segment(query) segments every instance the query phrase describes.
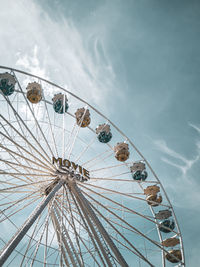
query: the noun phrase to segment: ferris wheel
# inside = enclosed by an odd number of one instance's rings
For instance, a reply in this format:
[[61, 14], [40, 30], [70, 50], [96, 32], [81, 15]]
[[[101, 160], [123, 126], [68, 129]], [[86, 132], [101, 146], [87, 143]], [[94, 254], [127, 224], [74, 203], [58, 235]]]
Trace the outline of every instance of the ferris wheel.
[[51, 82], [37, 76], [18, 70], [6, 67], [0, 67], [0, 99], [1, 103], [0, 122], [0, 226], [0, 266], [110, 266], [153, 266], [157, 267], [180, 266], [185, 266], [182, 237], [173, 208], [160, 181], [148, 162], [128, 137], [107, 118], [91, 105], [71, 92]]

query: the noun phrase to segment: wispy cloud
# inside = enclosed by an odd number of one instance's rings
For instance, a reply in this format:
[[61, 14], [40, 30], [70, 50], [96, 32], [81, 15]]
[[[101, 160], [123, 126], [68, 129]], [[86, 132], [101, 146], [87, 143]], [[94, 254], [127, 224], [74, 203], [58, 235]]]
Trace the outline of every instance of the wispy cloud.
[[36, 45], [35, 44], [33, 48], [28, 54], [24, 54], [20, 52], [17, 53], [18, 58], [15, 64], [21, 68], [22, 67], [28, 71], [29, 72], [36, 75], [47, 79], [49, 78], [44, 67], [42, 68], [39, 57], [38, 56], [38, 46]]
[[199, 127], [196, 125], [192, 123], [189, 123], [189, 127], [190, 126], [193, 128], [200, 134], [200, 127]]
[[[193, 172], [194, 168], [196, 168], [196, 164], [200, 158], [200, 140], [196, 141], [196, 148], [195, 155], [189, 159], [184, 156], [168, 146], [165, 140], [155, 140], [154, 143], [156, 147], [161, 153], [165, 154], [165, 156], [161, 156], [161, 160], [164, 162], [180, 171], [180, 175], [174, 175], [173, 179], [169, 179], [168, 182], [169, 182], [167, 186], [170, 188], [169, 193], [172, 199], [176, 196], [174, 200], [176, 206], [180, 206], [186, 208], [199, 209], [200, 200], [199, 189], [199, 183], [196, 174], [194, 177]], [[192, 127], [200, 133], [199, 127], [193, 124], [188, 124]]]
[[[8, 0], [1, 5], [1, 12], [0, 17], [1, 23], [0, 34], [1, 40], [5, 40], [4, 44], [0, 44], [0, 55], [3, 65], [14, 66], [43, 77], [49, 78], [60, 85], [65, 86], [74, 93], [78, 95], [92, 103], [102, 107], [107, 110], [110, 108], [106, 102], [116, 86], [115, 81], [115, 75], [109, 58], [107, 55], [105, 45], [105, 37], [98, 35], [98, 25], [97, 25], [96, 33], [91, 37], [85, 28], [85, 36], [80, 32], [70, 19], [63, 18], [61, 14], [57, 14], [58, 19], [51, 18], [35, 1], [31, 0], [26, 1], [22, 0], [15, 2]], [[55, 10], [55, 18], [58, 11]]]
[[198, 161], [200, 156], [199, 154], [194, 157], [195, 158], [189, 159], [188, 159], [179, 153], [178, 153], [169, 147], [167, 145], [165, 141], [163, 140], [156, 140], [154, 142], [156, 146], [160, 151], [168, 156], [168, 157], [173, 158], [176, 160], [180, 160], [182, 164], [179, 164], [175, 161], [171, 159], [165, 158], [167, 157], [162, 157], [162, 160], [166, 163], [179, 169], [183, 175], [187, 175], [185, 174], [192, 168], [193, 164], [197, 162]]

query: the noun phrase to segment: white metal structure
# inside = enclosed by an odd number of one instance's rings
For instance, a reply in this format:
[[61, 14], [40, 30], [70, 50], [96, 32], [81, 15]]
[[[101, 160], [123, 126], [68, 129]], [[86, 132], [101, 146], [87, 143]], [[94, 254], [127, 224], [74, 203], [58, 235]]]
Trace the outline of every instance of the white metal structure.
[[[185, 266], [182, 238], [173, 208], [160, 181], [148, 162], [138, 150], [130, 139], [107, 118], [88, 103], [65, 89], [44, 79], [22, 71], [1, 66], [1, 73], [8, 72], [13, 75], [16, 81], [14, 93], [6, 97], [1, 91], [0, 132], [0, 242], [1, 246], [0, 259], [0, 266], [74, 266], [152, 266], [161, 267], [174, 266], [171, 262], [167, 261], [165, 255], [171, 248], [162, 245], [173, 241], [172, 237], [176, 236], [174, 249], [181, 251], [182, 259], [176, 266]], [[29, 102], [26, 96], [27, 83], [38, 82], [42, 89], [42, 100], [36, 104]], [[67, 96], [69, 103], [69, 109], [62, 114], [54, 112], [52, 98], [57, 93], [61, 93]], [[95, 129], [98, 124], [109, 123], [113, 137], [110, 142], [105, 144], [99, 142]], [[117, 142], [124, 142], [129, 145], [130, 158], [123, 162], [116, 161], [114, 148]], [[89, 110], [91, 122], [88, 127], [82, 128], [77, 123], [75, 115], [76, 110], [83, 107]], [[148, 178], [140, 181], [133, 179], [131, 171], [134, 162], [138, 162], [137, 167], [145, 164]], [[163, 209], [175, 221], [175, 228], [167, 233], [161, 231], [160, 224], [164, 214]], [[159, 188], [163, 201], [156, 206], [154, 201], [147, 201], [145, 192], [153, 192]], [[75, 168], [59, 168], [58, 163], [52, 161], [53, 157], [57, 159], [62, 158], [74, 163]], [[79, 165], [83, 173], [83, 168], [89, 172], [90, 178], [84, 181], [80, 181], [80, 172]], [[154, 185], [159, 186], [151, 189], [146, 187]], [[170, 242], [162, 242], [171, 237]]]

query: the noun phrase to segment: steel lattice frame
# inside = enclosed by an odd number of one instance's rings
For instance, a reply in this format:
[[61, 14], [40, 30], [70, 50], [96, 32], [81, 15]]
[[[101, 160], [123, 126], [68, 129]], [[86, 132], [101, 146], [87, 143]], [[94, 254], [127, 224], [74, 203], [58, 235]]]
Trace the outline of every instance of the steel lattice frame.
[[[182, 261], [177, 265], [185, 266], [182, 237], [174, 211], [169, 199], [159, 179], [148, 162], [129, 138], [104, 115], [88, 103], [67, 90], [43, 78], [16, 69], [0, 66], [1, 72], [10, 72], [15, 78], [17, 82], [14, 94], [8, 97], [1, 93], [0, 132], [0, 200], [1, 246], [0, 263], [5, 263], [11, 266], [34, 266], [155, 266], [173, 266], [164, 257], [169, 249], [160, 245], [164, 238], [177, 235], [181, 243], [175, 247], [182, 251]], [[54, 156], [69, 159], [86, 168], [90, 171], [90, 180], [86, 182], [75, 181], [64, 174], [58, 174], [56, 166], [51, 163]], [[155, 213], [163, 209], [169, 209], [175, 222], [175, 229], [169, 234], [163, 234], [160, 230], [159, 225], [160, 221], [155, 218]], [[159, 186], [163, 197], [163, 202], [157, 207], [148, 206], [144, 193], [145, 186], [155, 184]], [[39, 82], [43, 90], [43, 97], [41, 102], [36, 105], [31, 104], [26, 97], [26, 84], [33, 81]], [[66, 93], [70, 103], [69, 111], [62, 114], [56, 114], [53, 109], [51, 99], [55, 92]], [[129, 168], [134, 161], [142, 161], [146, 164], [149, 176], [146, 181], [134, 181]], [[94, 128], [100, 123], [109, 123], [114, 138], [107, 144], [99, 144]], [[91, 112], [91, 125], [84, 129], [80, 128], [76, 123], [74, 114], [77, 108], [86, 106]], [[113, 148], [116, 142], [125, 141], [130, 147], [130, 158], [125, 162], [117, 162], [114, 156]], [[47, 196], [44, 193], [46, 188], [58, 179]]]

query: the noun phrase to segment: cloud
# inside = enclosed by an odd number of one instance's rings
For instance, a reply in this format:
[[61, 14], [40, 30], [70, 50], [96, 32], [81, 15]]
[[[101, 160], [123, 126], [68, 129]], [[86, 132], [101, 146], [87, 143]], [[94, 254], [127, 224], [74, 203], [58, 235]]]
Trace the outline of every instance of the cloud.
[[[69, 90], [87, 100], [91, 103], [100, 106], [105, 110], [110, 110], [107, 102], [116, 85], [115, 82], [115, 74], [113, 70], [112, 65], [107, 55], [105, 45], [106, 40], [97, 34], [93, 34], [92, 38], [88, 33], [86, 28], [84, 37], [70, 19], [65, 18], [55, 9], [55, 18], [50, 17], [35, 1], [31, 0], [26, 1], [22, 0], [15, 2], [8, 0], [1, 5], [0, 22], [1, 20], [0, 37], [4, 41], [0, 46], [0, 54], [2, 61], [2, 65], [19, 68], [32, 73], [51, 80], [60, 85], [65, 85]], [[98, 27], [96, 31], [98, 34]]]
[[[156, 147], [161, 153], [165, 154], [165, 156], [161, 156], [161, 160], [167, 164], [177, 169], [180, 173], [180, 175], [173, 175], [173, 177], [168, 179], [167, 187], [171, 189], [168, 191], [171, 199], [172, 199], [176, 206], [188, 208], [195, 210], [199, 209], [200, 200], [199, 189], [199, 185], [198, 178], [196, 175], [196, 168], [198, 168], [197, 162], [199, 161], [200, 157], [200, 139], [196, 143], [196, 152], [194, 156], [190, 159], [187, 158], [183, 155], [177, 152], [171, 148], [167, 145], [166, 141], [161, 139], [162, 140], [155, 140], [154, 143]], [[200, 133], [199, 127], [193, 124], [188, 124], [192, 127]], [[174, 195], [176, 197], [174, 200]]]
[[28, 52], [30, 53], [28, 54], [24, 54], [20, 52], [17, 53], [18, 58], [15, 64], [16, 64], [16, 66], [22, 67], [28, 71], [29, 72], [41, 77], [43, 77], [47, 79], [49, 79], [48, 74], [47, 76], [45, 68], [42, 68], [40, 62], [38, 55], [38, 45], [34, 45], [33, 50]]
[[192, 168], [193, 164], [197, 162], [198, 161], [200, 156], [199, 154], [197, 155], [192, 159], [188, 159], [183, 156], [167, 146], [166, 142], [163, 140], [155, 140], [154, 143], [158, 149], [169, 157], [173, 158], [176, 160], [180, 160], [181, 164], [176, 163], [174, 160], [170, 160], [165, 157], [162, 157], [162, 160], [166, 163], [170, 165], [175, 167], [180, 170], [183, 175], [186, 175], [188, 171]]
[[189, 126], [191, 126], [193, 128], [200, 134], [200, 128], [194, 124], [190, 123], [189, 122]]

